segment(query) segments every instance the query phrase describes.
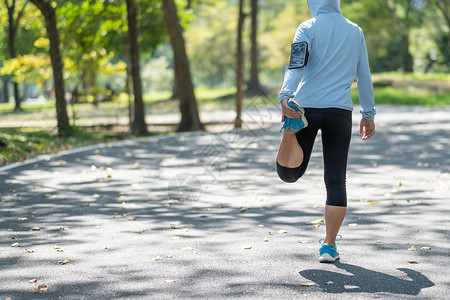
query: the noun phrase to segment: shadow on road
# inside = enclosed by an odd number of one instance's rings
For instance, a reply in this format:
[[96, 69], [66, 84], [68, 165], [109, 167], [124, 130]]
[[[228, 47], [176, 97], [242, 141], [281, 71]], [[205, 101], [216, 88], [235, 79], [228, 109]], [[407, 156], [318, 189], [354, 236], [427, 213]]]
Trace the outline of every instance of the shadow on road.
[[[385, 293], [411, 295], [418, 295], [422, 289], [434, 286], [434, 283], [430, 281], [427, 277], [414, 270], [406, 268], [397, 268], [406, 274], [405, 278], [401, 278], [349, 264], [341, 263], [338, 260], [335, 264], [336, 267], [353, 275], [348, 275], [340, 273], [316, 269], [305, 270], [299, 272], [301, 276], [315, 283], [325, 291], [329, 293]], [[326, 284], [332, 280], [333, 284]]]

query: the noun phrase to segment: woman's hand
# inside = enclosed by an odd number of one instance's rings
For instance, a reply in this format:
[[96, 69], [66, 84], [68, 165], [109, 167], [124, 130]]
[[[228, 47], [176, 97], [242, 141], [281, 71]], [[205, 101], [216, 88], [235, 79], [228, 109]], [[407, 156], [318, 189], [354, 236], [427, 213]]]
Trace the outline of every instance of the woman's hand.
[[362, 140], [366, 140], [373, 136], [375, 133], [375, 125], [374, 120], [369, 120], [362, 118], [360, 124], [360, 135], [363, 135]]
[[286, 98], [280, 101], [282, 110], [282, 118], [281, 122], [284, 122], [286, 116], [287, 118], [294, 119], [298, 118], [301, 116], [301, 112], [297, 111], [294, 109], [288, 106], [288, 99]]

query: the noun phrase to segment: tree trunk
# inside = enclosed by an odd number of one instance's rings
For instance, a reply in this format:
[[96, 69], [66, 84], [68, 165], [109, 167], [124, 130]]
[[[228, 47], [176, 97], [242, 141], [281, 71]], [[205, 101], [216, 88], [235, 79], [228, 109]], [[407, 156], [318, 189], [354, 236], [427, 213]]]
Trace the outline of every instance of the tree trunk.
[[402, 36], [403, 46], [403, 71], [406, 73], [412, 73], [413, 71], [413, 58], [410, 52], [409, 47], [410, 43], [409, 42], [409, 32]]
[[178, 99], [180, 97], [176, 78], [177, 74], [174, 70], [174, 76], [175, 80], [173, 81], [172, 90], [172, 94], [170, 98], [171, 100], [174, 99]]
[[243, 26], [245, 18], [245, 13], [244, 15], [243, 8], [244, 0], [240, 0], [239, 9], [239, 13], [237, 33], [237, 55], [236, 76], [236, 80], [237, 92], [235, 97], [236, 109], [236, 113], [235, 128], [242, 128], [242, 111], [243, 91], [242, 87], [243, 83], [243, 57], [242, 42]]
[[200, 121], [190, 70], [188, 58], [186, 52], [184, 39], [182, 33], [182, 29], [178, 19], [177, 9], [173, 0], [163, 0], [163, 4], [164, 16], [168, 32], [170, 36], [172, 46], [174, 54], [175, 68], [177, 85], [180, 99], [180, 105], [181, 121], [176, 131], [189, 131], [204, 130], [204, 128]]
[[55, 9], [52, 5], [52, 3], [44, 0], [30, 0], [42, 13], [45, 19], [47, 35], [50, 41], [50, 55], [53, 73], [55, 93], [56, 102], [57, 124], [59, 135], [70, 135], [72, 132], [67, 113], [67, 105], [65, 97], [62, 57], [60, 47], [60, 39], [57, 24]]
[[132, 80], [131, 68], [129, 56], [129, 49], [127, 48], [126, 57], [127, 55], [126, 62], [126, 76], [125, 89], [128, 96], [128, 118], [129, 122], [128, 123], [130, 128], [132, 128], [134, 117], [133, 109], [134, 107], [131, 95], [132, 93], [130, 84]]
[[131, 131], [134, 135], [140, 136], [148, 134], [147, 126], [145, 120], [145, 109], [142, 97], [142, 90], [140, 72], [140, 62], [138, 38], [137, 21], [137, 6], [135, 0], [126, 0], [127, 8], [128, 32], [130, 49], [131, 63], [131, 68], [133, 83], [134, 105], [134, 116]]
[[251, 67], [250, 78], [247, 85], [247, 93], [256, 94], [260, 92], [261, 88], [259, 80], [258, 50], [257, 35], [257, 26], [258, 4], [258, 0], [251, 0], [251, 7], [252, 5], [251, 14]]
[[[16, 57], [15, 39], [20, 20], [22, 16], [28, 1], [26, 1], [22, 8], [18, 13], [15, 20], [14, 15], [16, 8], [16, 0], [12, 0], [11, 5], [8, 0], [5, 0], [5, 6], [7, 7], [8, 15], [8, 46], [9, 58], [12, 59]], [[21, 111], [21, 99], [19, 93], [19, 87], [17, 82], [13, 82], [13, 90], [15, 102], [15, 111]]]
[[8, 76], [4, 76], [6, 77], [3, 77], [3, 91], [2, 89], [3, 95], [3, 100], [5, 103], [9, 103], [9, 84], [8, 84], [10, 81]]

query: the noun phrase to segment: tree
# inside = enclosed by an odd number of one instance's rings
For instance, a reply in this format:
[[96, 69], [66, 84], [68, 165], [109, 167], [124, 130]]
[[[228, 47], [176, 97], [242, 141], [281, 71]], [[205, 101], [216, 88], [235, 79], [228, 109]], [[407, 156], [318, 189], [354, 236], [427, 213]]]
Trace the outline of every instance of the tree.
[[[12, 3], [8, 0], [4, 0], [8, 13], [8, 42], [9, 58], [13, 60], [16, 56], [16, 48], [15, 46], [16, 36], [20, 21], [22, 17], [25, 10], [27, 3], [28, 5], [28, 0], [26, 0], [21, 9], [18, 11], [17, 16], [15, 16], [16, 6], [16, 0], [12, 0]], [[15, 111], [19, 111], [23, 109], [21, 109], [21, 99], [20, 99], [18, 83], [13, 81], [13, 88], [15, 103]]]
[[250, 78], [247, 84], [247, 92], [252, 94], [256, 94], [262, 90], [259, 79], [259, 61], [257, 35], [258, 28], [257, 24], [258, 14], [258, 0], [251, 0], [251, 63]]
[[142, 90], [140, 72], [140, 66], [139, 45], [138, 40], [137, 17], [137, 6], [135, 0], [126, 0], [127, 8], [128, 32], [130, 49], [131, 65], [131, 69], [133, 82], [134, 104], [134, 117], [131, 130], [133, 134], [139, 136], [148, 134], [147, 127], [145, 120], [145, 109], [142, 97]]
[[166, 25], [171, 41], [174, 54], [175, 70], [175, 78], [179, 92], [180, 104], [181, 121], [176, 131], [188, 131], [205, 130], [200, 120], [190, 72], [189, 61], [186, 52], [184, 39], [182, 33], [182, 28], [179, 21], [176, 5], [173, 0], [163, 0], [163, 8]]
[[[450, 29], [450, 8], [449, 1], [447, 0], [431, 0], [430, 2], [435, 6], [438, 8], [438, 9], [442, 14], [446, 23], [448, 29]], [[449, 35], [450, 38], [450, 30], [447, 30], [447, 34]]]
[[236, 76], [236, 82], [237, 90], [235, 98], [236, 107], [236, 111], [235, 128], [242, 128], [242, 103], [244, 95], [242, 87], [243, 83], [243, 49], [242, 42], [243, 28], [245, 17], [243, 10], [244, 0], [239, 0], [239, 12], [237, 34], [237, 53]]
[[48, 37], [50, 41], [50, 55], [53, 73], [55, 93], [58, 134], [63, 135], [70, 135], [72, 132], [67, 113], [67, 104], [65, 98], [65, 93], [62, 58], [60, 47], [60, 41], [59, 32], [57, 28], [57, 22], [55, 9], [52, 4], [52, 3], [45, 0], [30, 0], [41, 12], [45, 19], [46, 29]]
[[440, 53], [440, 58], [436, 59], [429, 55], [430, 63], [430, 68], [433, 63], [437, 63], [441, 66], [438, 68], [442, 71], [447, 72], [450, 70], [450, 50], [449, 52], [450, 44], [450, 6], [448, 0], [431, 0], [430, 3], [443, 17], [443, 21], [437, 16], [433, 19], [435, 23], [437, 28], [439, 28], [438, 33], [434, 36], [437, 47]]

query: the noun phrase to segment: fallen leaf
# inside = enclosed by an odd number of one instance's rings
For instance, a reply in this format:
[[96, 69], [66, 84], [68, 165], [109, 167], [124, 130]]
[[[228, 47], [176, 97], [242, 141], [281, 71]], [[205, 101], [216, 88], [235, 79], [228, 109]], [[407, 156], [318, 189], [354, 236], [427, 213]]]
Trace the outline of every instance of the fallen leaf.
[[264, 238], [264, 242], [268, 242], [270, 240], [267, 238], [268, 237]]
[[17, 242], [15, 243], [14, 243], [10, 246], [13, 247], [20, 247], [23, 245]]
[[40, 231], [40, 228], [38, 227], [32, 227], [31, 230], [34, 231]]
[[317, 224], [313, 225], [313, 228], [318, 229], [320, 226], [320, 224]]
[[107, 178], [112, 178], [112, 176], [113, 175], [109, 174], [108, 173]]
[[173, 283], [177, 281], [175, 280], [173, 280], [167, 279], [162, 282], [167, 283]]
[[252, 249], [252, 246], [250, 245], [246, 246], [242, 249]]
[[35, 279], [32, 279], [28, 281], [31, 283], [36, 283], [37, 281], [36, 277]]
[[275, 235], [275, 234], [269, 231], [268, 234], [271, 235]]
[[301, 286], [314, 286], [317, 284], [309, 282], [304, 282], [306, 283], [301, 283]]
[[399, 181], [397, 186], [400, 187], [404, 186], [403, 185], [402, 181]]
[[64, 249], [59, 246], [55, 245], [53, 245], [53, 249], [54, 249], [59, 252], [64, 252]]
[[422, 250], [431, 250], [432, 248], [433, 247], [426, 246], [424, 247], [419, 248]]
[[192, 247], [182, 247], [181, 250], [196, 250]]
[[156, 257], [152, 257], [153, 262], [154, 261], [158, 261], [163, 259], [159, 256], [154, 256]]
[[42, 291], [48, 291], [48, 286], [44, 284], [40, 284], [33, 292], [34, 293], [38, 293]]
[[67, 258], [63, 259], [65, 260], [59, 261], [58, 260], [57, 265], [65, 265], [65, 264], [69, 263], [69, 259]]
[[324, 222], [324, 220], [322, 219], [317, 219], [310, 222], [312, 224], [323, 224]]
[[373, 201], [369, 203], [371, 204], [369, 205], [374, 205], [375, 203], [375, 201]]
[[284, 230], [279, 230], [278, 233], [288, 233], [288, 231]]
[[418, 264], [418, 262], [413, 260], [411, 261], [407, 261], [411, 264]]
[[332, 285], [335, 283], [332, 281], [328, 281], [324, 284], [328, 285]]

